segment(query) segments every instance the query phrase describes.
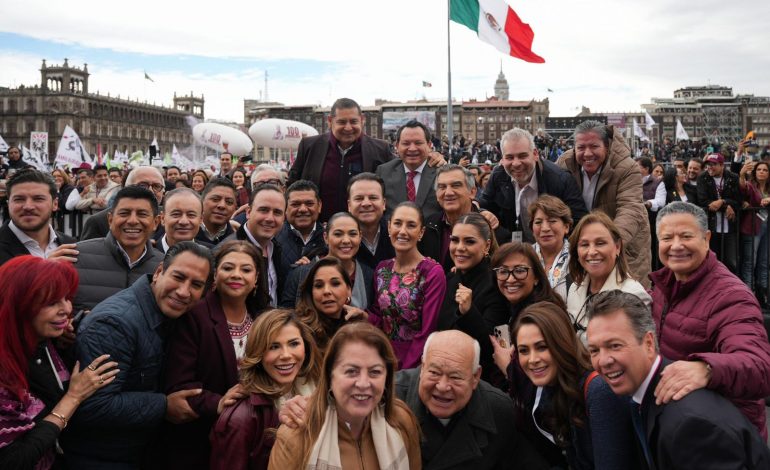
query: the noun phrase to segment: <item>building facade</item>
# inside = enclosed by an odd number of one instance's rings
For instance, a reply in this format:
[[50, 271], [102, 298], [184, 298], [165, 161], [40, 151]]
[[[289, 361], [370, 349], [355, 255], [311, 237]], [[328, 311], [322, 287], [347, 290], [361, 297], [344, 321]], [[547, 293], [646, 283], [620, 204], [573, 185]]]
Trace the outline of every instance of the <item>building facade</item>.
[[0, 133], [9, 145], [23, 144], [29, 146], [30, 132], [48, 132], [48, 154], [53, 160], [66, 125], [74, 129], [89, 153], [96, 154], [98, 148], [113, 155], [115, 151], [130, 152], [147, 149], [153, 139], [157, 139], [161, 154], [171, 151], [174, 144], [178, 147], [193, 144], [192, 130], [187, 121], [188, 115], [203, 121], [204, 113], [204, 98], [192, 95], [174, 96], [172, 107], [152, 105], [132, 100], [89, 92], [88, 81], [90, 74], [86, 63], [82, 68], [70, 66], [66, 58], [63, 64], [50, 66], [43, 60], [41, 70], [41, 81], [39, 85], [0, 89]]

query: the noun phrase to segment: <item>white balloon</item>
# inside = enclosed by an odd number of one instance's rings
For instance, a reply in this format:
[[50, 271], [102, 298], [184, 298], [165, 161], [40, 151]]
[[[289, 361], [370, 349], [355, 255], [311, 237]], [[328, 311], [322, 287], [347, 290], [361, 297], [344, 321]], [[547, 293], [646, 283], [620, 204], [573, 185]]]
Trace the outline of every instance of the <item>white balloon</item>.
[[193, 135], [198, 143], [220, 153], [227, 152], [231, 153], [236, 156], [243, 156], [249, 154], [253, 148], [253, 143], [249, 137], [241, 131], [225, 125], [216, 123], [201, 123], [193, 126]]
[[255, 122], [249, 129], [249, 134], [254, 141], [259, 145], [270, 148], [290, 149], [297, 150], [300, 140], [304, 137], [318, 135], [318, 131], [314, 128], [304, 123], [296, 121], [273, 118], [269, 118]]

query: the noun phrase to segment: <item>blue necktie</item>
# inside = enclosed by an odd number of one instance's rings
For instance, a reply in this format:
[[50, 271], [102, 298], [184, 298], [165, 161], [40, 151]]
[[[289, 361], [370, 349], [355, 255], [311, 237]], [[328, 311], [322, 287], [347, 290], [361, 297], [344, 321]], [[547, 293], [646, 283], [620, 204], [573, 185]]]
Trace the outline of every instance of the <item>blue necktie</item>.
[[632, 420], [637, 437], [641, 444], [648, 467], [653, 468], [652, 460], [646, 437], [646, 435], [642, 421], [640, 405], [631, 399], [630, 404], [631, 414]]

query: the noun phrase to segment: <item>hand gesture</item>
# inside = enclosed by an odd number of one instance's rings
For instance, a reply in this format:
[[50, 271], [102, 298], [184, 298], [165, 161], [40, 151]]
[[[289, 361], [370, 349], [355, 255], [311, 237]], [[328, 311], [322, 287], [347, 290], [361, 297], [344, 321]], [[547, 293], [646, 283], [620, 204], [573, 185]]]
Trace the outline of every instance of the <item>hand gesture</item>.
[[735, 218], [735, 213], [732, 207], [728, 205], [726, 208], [725, 213], [726, 218], [730, 221], [733, 221]]
[[308, 397], [297, 395], [286, 402], [281, 409], [279, 413], [279, 420], [282, 424], [292, 429], [296, 429], [303, 424], [303, 420], [306, 414], [306, 410], [308, 402]]
[[202, 392], [202, 389], [190, 389], [188, 390], [182, 390], [172, 393], [167, 396], [167, 400], [166, 419], [172, 423], [177, 424], [186, 423], [196, 419], [200, 416], [192, 409], [187, 401], [188, 397], [196, 396]]
[[74, 263], [77, 262], [77, 256], [79, 252], [76, 248], [76, 244], [63, 244], [59, 246], [46, 257], [50, 260], [57, 259], [62, 261], [66, 261]]
[[217, 414], [221, 414], [225, 407], [228, 407], [233, 405], [239, 400], [243, 398], [247, 395], [244, 389], [241, 384], [236, 384], [228, 390], [225, 394], [219, 401], [217, 407]]
[[656, 404], [667, 403], [672, 400], [678, 400], [695, 390], [706, 387], [710, 378], [710, 374], [705, 362], [699, 361], [683, 361], [679, 360], [670, 364], [661, 372], [661, 378], [655, 390]]
[[513, 347], [504, 347], [500, 345], [496, 337], [490, 335], [489, 337], [494, 349], [493, 356], [494, 361], [503, 374], [507, 374], [507, 369], [512, 359]]
[[461, 314], [464, 315], [470, 310], [472, 303], [472, 289], [467, 287], [460, 283], [455, 294], [455, 300], [458, 305], [458, 309]]
[[93, 361], [85, 368], [81, 370], [77, 361], [72, 371], [70, 382], [66, 394], [73, 398], [78, 403], [80, 403], [92, 395], [95, 391], [112, 382], [120, 370], [117, 369], [118, 363], [113, 361], [105, 362], [109, 359], [110, 355], [106, 354], [97, 358]]
[[368, 314], [361, 309], [350, 305], [343, 305], [344, 317], [344, 321], [359, 320], [368, 320]]

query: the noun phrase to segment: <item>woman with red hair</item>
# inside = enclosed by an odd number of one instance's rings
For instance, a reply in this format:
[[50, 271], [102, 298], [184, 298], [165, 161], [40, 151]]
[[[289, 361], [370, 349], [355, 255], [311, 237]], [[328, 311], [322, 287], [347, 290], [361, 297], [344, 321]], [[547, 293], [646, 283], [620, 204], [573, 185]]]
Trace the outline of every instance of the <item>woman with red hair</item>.
[[52, 342], [69, 327], [72, 310], [72, 300], [78, 287], [78, 274], [69, 262], [51, 261], [28, 255], [14, 258], [0, 268], [0, 468], [27, 469], [48, 469], [54, 464], [56, 441], [79, 405], [99, 388], [112, 382], [117, 373], [115, 362], [107, 362], [109, 355], [102, 355], [81, 371], [77, 362], [70, 374]]

